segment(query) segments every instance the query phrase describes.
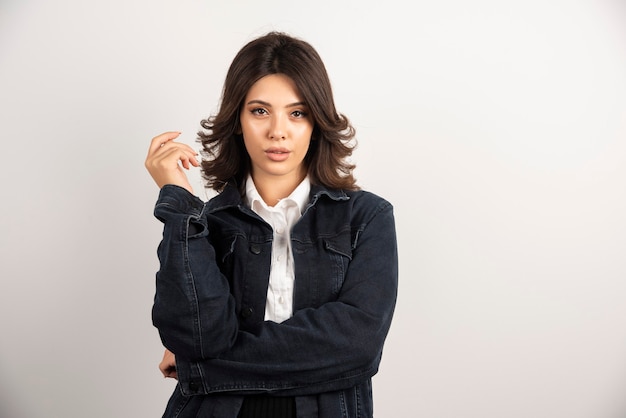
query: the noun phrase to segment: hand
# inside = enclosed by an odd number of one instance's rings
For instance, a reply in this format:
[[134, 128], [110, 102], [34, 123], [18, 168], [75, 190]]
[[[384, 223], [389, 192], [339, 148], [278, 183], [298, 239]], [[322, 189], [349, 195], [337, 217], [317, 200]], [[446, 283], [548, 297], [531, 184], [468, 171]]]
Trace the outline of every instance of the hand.
[[165, 378], [172, 378], [177, 379], [176, 365], [175, 360], [175, 356], [173, 353], [166, 349], [162, 360], [159, 365], [159, 368]]
[[160, 189], [167, 184], [173, 184], [184, 188], [193, 194], [193, 190], [182, 168], [189, 170], [190, 166], [198, 167], [200, 164], [197, 158], [197, 152], [188, 145], [173, 141], [180, 135], [180, 132], [167, 132], [153, 138], [151, 142], [145, 164], [148, 171]]

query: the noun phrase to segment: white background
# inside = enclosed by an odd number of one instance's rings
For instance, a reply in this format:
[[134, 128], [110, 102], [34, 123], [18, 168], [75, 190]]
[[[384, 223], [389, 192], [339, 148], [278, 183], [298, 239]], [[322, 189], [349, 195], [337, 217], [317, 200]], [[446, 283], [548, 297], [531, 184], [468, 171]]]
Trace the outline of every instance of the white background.
[[[338, 108], [354, 122], [360, 144], [354, 155], [360, 185], [389, 199], [396, 208], [401, 270], [398, 306], [374, 389], [377, 418], [621, 418], [626, 416], [626, 6], [618, 0], [432, 1], [263, 1], [137, 0], [79, 1], [0, 0], [0, 181], [0, 416], [9, 418], [72, 417], [160, 417], [175, 382], [161, 378], [157, 366], [163, 351], [150, 318], [161, 226], [151, 215], [158, 191], [142, 165], [150, 138], [166, 130], [182, 130], [182, 140], [194, 146], [200, 120], [216, 110], [225, 73], [236, 51], [252, 38], [277, 28], [308, 40], [325, 60], [335, 91]], [[199, 191], [199, 172], [189, 174]]]

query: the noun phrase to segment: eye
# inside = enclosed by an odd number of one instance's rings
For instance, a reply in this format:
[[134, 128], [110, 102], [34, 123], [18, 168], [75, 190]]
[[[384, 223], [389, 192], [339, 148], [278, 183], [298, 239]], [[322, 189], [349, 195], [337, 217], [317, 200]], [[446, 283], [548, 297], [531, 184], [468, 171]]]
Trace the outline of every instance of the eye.
[[296, 110], [292, 112], [292, 116], [296, 118], [303, 118], [307, 117], [308, 114], [305, 112], [300, 110]]
[[254, 115], [260, 115], [258, 116], [266, 115], [267, 113], [267, 111], [263, 108], [255, 108], [250, 110], [250, 112]]

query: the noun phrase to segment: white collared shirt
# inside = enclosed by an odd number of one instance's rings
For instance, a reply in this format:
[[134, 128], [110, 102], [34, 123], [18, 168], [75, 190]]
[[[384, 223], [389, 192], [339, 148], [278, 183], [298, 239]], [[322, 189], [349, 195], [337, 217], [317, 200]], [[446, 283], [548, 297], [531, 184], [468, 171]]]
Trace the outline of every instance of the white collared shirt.
[[273, 238], [270, 273], [265, 312], [265, 320], [280, 323], [291, 317], [293, 312], [293, 295], [295, 274], [293, 264], [293, 256], [291, 247], [290, 232], [292, 228], [301, 216], [309, 200], [310, 182], [307, 176], [287, 198], [282, 199], [273, 207], [267, 205], [260, 196], [250, 175], [246, 183], [246, 202], [251, 209], [273, 227]]

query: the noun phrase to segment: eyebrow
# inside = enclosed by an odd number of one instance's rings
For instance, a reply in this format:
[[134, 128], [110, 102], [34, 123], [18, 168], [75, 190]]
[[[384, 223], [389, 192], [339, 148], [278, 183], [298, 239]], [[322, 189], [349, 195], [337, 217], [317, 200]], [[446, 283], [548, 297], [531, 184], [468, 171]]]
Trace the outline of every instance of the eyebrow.
[[[269, 103], [262, 100], [257, 99], [253, 99], [246, 103], [248, 105], [255, 104], [259, 104], [267, 107], [271, 107], [273, 106]], [[303, 106], [307, 106], [308, 105], [304, 102], [295, 102], [289, 104], [285, 106], [286, 108]]]

